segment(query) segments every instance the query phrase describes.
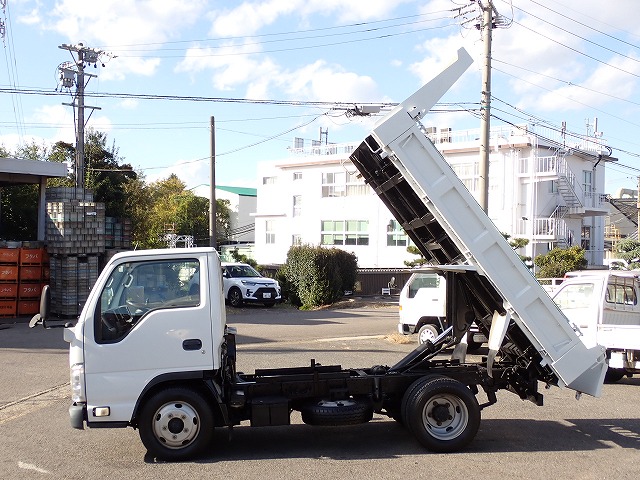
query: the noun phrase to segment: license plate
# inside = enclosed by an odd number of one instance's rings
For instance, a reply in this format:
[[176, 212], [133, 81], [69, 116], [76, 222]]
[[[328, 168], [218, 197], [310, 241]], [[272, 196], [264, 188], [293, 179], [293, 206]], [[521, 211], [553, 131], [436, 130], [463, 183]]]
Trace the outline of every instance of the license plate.
[[271, 298], [271, 293], [263, 293], [263, 298]]

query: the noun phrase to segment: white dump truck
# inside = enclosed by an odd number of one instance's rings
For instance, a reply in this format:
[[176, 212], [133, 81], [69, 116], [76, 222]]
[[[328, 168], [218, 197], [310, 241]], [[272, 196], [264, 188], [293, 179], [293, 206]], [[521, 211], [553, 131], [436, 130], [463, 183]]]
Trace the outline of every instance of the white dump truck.
[[[398, 420], [429, 450], [440, 452], [458, 451], [472, 441], [478, 430], [482, 410], [497, 401], [497, 390], [507, 390], [540, 406], [543, 401], [538, 384], [555, 385], [598, 397], [606, 369], [605, 350], [598, 346], [586, 347], [574, 328], [539, 285], [421, 129], [418, 121], [473, 62], [463, 49], [456, 62], [387, 115], [351, 155], [351, 160], [425, 256], [436, 263], [457, 265], [461, 268], [442, 267], [447, 284], [446, 314], [449, 326], [446, 332], [390, 366], [380, 365], [365, 368], [318, 364], [315, 360], [298, 367], [259, 369], [252, 373], [237, 372], [235, 332], [226, 322], [219, 255], [211, 248], [134, 251], [115, 254], [100, 274], [75, 325], [64, 325], [64, 337], [70, 345], [72, 403], [69, 409], [72, 427], [134, 427], [152, 456], [169, 460], [188, 459], [208, 448], [215, 427], [231, 427], [247, 421], [252, 426], [288, 425], [292, 411], [300, 411], [304, 422], [313, 425], [346, 425], [370, 421], [374, 413]], [[473, 319], [488, 337], [489, 355], [481, 362], [466, 362], [464, 339]], [[44, 287], [40, 313], [30, 323], [53, 327], [48, 315], [49, 289]], [[452, 359], [442, 358], [443, 349], [454, 346]], [[198, 291], [189, 292], [187, 283], [198, 284]], [[486, 398], [481, 404], [477, 396], [482, 389]], [[199, 275], [197, 282], [190, 282], [189, 275]]]
[[616, 270], [583, 270], [569, 273], [553, 295], [553, 299], [567, 317], [579, 327], [583, 342], [589, 346], [601, 345], [606, 348], [608, 369], [605, 380], [615, 382], [627, 376], [640, 373], [640, 271]]

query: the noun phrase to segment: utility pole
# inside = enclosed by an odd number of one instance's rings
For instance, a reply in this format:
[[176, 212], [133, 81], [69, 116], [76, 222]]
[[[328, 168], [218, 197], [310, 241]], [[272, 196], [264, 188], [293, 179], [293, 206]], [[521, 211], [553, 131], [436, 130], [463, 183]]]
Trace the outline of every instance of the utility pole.
[[488, 209], [489, 173], [490, 141], [490, 115], [491, 93], [491, 50], [493, 22], [493, 6], [491, 0], [483, 0], [487, 3], [482, 3], [478, 0], [478, 4], [482, 11], [482, 19], [480, 25], [483, 40], [484, 50], [484, 65], [482, 76], [481, 117], [480, 149], [479, 170], [479, 203], [482, 209], [487, 213]]
[[85, 88], [88, 81], [97, 76], [85, 72], [85, 65], [92, 65], [96, 68], [101, 55], [105, 53], [101, 50], [85, 47], [81, 42], [77, 45], [70, 45], [64, 44], [59, 46], [59, 48], [70, 52], [73, 58], [74, 52], [77, 56], [73, 62], [65, 62], [58, 67], [63, 88], [71, 89], [75, 84], [76, 90], [73, 103], [63, 103], [63, 105], [74, 107], [77, 111], [76, 120], [76, 136], [75, 181], [75, 185], [79, 192], [84, 196], [85, 182], [85, 153], [84, 149], [85, 143], [85, 109], [97, 110], [101, 107], [87, 106], [84, 102]]
[[217, 248], [216, 235], [216, 219], [217, 213], [216, 204], [215, 187], [216, 183], [215, 176], [215, 119], [213, 115], [210, 118], [211, 151], [210, 172], [210, 194], [209, 213], [210, 211], [209, 220], [209, 247]]

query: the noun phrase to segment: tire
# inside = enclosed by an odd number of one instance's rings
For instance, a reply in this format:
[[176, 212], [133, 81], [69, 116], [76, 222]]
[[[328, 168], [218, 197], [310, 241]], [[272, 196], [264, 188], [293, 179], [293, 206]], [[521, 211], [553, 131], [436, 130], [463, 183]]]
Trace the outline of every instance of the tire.
[[615, 383], [619, 381], [625, 377], [626, 373], [624, 369], [608, 368], [604, 378], [604, 383]]
[[190, 389], [178, 387], [172, 387], [158, 392], [145, 402], [141, 409], [138, 425], [141, 441], [153, 457], [170, 461], [178, 461], [191, 458], [202, 452], [210, 444], [213, 434], [213, 414], [208, 403], [200, 393]]
[[310, 425], [327, 426], [352, 425], [365, 423], [371, 420], [373, 416], [373, 407], [371, 403], [367, 401], [359, 401], [351, 399], [336, 401], [327, 401], [323, 400], [315, 403], [304, 406], [301, 410], [302, 418], [303, 422]]
[[239, 288], [235, 287], [234, 287], [229, 290], [228, 295], [228, 299], [229, 303], [232, 307], [237, 308], [241, 307], [243, 303], [243, 298], [242, 293]]
[[437, 327], [431, 324], [426, 324], [421, 327], [418, 332], [418, 343], [421, 345], [427, 342], [427, 340], [432, 342], [439, 334]]
[[405, 426], [410, 430], [421, 444], [429, 450], [441, 453], [459, 451], [471, 442], [477, 433], [480, 422], [480, 408], [476, 399], [471, 390], [459, 381], [446, 377], [435, 377], [431, 376], [418, 379], [408, 388], [403, 397], [402, 404], [402, 413]]

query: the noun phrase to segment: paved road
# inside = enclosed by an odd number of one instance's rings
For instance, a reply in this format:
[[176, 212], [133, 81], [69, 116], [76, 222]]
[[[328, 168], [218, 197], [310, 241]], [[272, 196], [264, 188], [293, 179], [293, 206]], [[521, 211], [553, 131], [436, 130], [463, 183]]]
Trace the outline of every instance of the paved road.
[[[0, 384], [2, 388], [0, 396], [0, 478], [104, 479], [181, 479], [233, 477], [244, 479], [319, 479], [352, 478], [382, 479], [431, 478], [445, 479], [472, 478], [524, 478], [636, 479], [640, 473], [640, 416], [638, 412], [640, 378], [626, 379], [616, 385], [605, 385], [603, 398], [584, 397], [576, 402], [572, 391], [553, 388], [545, 392], [545, 407], [537, 407], [506, 392], [498, 392], [499, 403], [483, 411], [483, 419], [476, 439], [465, 452], [445, 455], [425, 452], [400, 424], [378, 415], [369, 424], [350, 427], [312, 427], [302, 424], [295, 414], [289, 427], [253, 428], [242, 426], [234, 428], [230, 441], [226, 430], [217, 431], [210, 453], [195, 461], [176, 464], [158, 463], [147, 457], [136, 432], [131, 429], [75, 431], [68, 426], [68, 386], [57, 387], [67, 382], [66, 350], [59, 331], [29, 330], [23, 324], [0, 328]], [[386, 337], [395, 330], [397, 309], [389, 307], [303, 312], [280, 309], [249, 308], [231, 312], [228, 322], [239, 329], [241, 367], [247, 371], [266, 366], [298, 365], [314, 358], [323, 364], [338, 363], [352, 367], [395, 363], [415, 345], [393, 342]]]

